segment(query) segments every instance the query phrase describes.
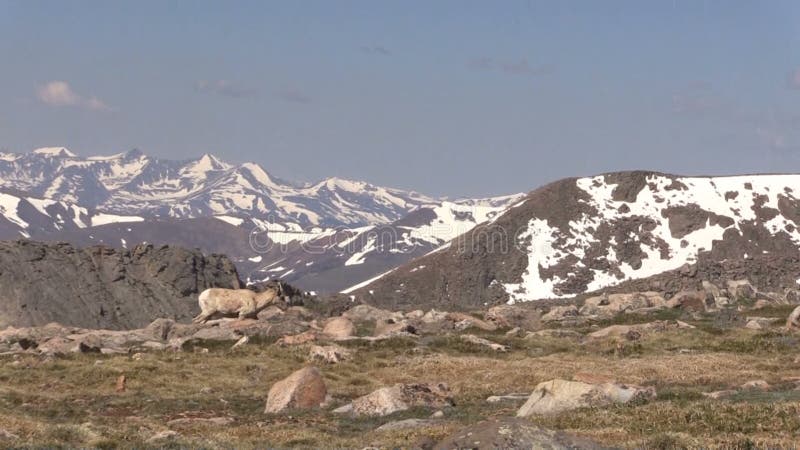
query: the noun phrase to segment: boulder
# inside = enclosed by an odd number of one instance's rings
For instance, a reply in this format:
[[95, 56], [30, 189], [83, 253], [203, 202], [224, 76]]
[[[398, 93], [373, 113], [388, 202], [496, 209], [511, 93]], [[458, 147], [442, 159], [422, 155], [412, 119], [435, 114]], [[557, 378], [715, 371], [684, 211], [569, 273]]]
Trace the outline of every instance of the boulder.
[[568, 319], [572, 319], [579, 315], [579, 311], [576, 305], [567, 305], [565, 306], [555, 306], [551, 308], [549, 312], [543, 315], [541, 319], [542, 321], [547, 322], [562, 321]]
[[276, 306], [272, 305], [258, 312], [257, 317], [258, 321], [267, 321], [275, 319], [280, 319], [286, 313], [282, 309]]
[[671, 308], [678, 308], [692, 312], [705, 312], [709, 303], [705, 291], [681, 291], [676, 294], [667, 302], [667, 306]]
[[553, 379], [539, 384], [522, 407], [517, 412], [517, 417], [528, 417], [535, 414], [548, 415], [585, 407], [601, 407], [613, 404], [623, 404], [638, 400], [648, 400], [655, 397], [655, 389], [651, 387], [644, 387], [611, 383], [605, 383], [597, 384], [559, 379]]
[[476, 450], [489, 449], [534, 449], [567, 450], [577, 449], [592, 450], [599, 450], [605, 448], [596, 443], [569, 433], [544, 429], [532, 423], [527, 419], [513, 418], [493, 418], [488, 420], [471, 425], [459, 430], [445, 438], [434, 447], [437, 450], [472, 449]]
[[358, 416], [383, 416], [414, 407], [423, 407], [438, 408], [454, 405], [448, 385], [441, 383], [435, 384], [419, 383], [413, 384], [399, 384], [388, 387], [384, 387], [356, 399], [349, 404], [335, 410], [336, 413], [348, 413]]
[[344, 339], [352, 337], [356, 334], [356, 329], [352, 321], [345, 317], [336, 317], [327, 321], [322, 331], [322, 334], [333, 339]]
[[294, 372], [286, 378], [274, 384], [269, 391], [265, 409], [265, 413], [277, 413], [289, 409], [305, 409], [319, 407], [325, 400], [327, 393], [326, 385], [319, 370], [314, 367], [307, 367]]
[[754, 299], [758, 291], [748, 280], [744, 279], [740, 280], [727, 280], [727, 289], [731, 298], [735, 301], [748, 300]]

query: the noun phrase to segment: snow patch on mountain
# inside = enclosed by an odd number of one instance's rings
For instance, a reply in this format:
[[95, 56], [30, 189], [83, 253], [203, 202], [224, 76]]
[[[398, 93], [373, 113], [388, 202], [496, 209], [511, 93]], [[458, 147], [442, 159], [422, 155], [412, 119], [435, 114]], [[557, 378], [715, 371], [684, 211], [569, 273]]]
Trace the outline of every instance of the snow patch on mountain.
[[[585, 268], [583, 260], [600, 242], [598, 233], [601, 228], [617, 221], [647, 219], [647, 224], [639, 227], [640, 234], [627, 237], [637, 239], [643, 258], [634, 265], [620, 259], [614, 250], [615, 238], [610, 239], [605, 259], [620, 270], [615, 274], [608, 270], [591, 269], [593, 278], [584, 291], [592, 291], [615, 285], [626, 280], [643, 278], [677, 268], [696, 261], [700, 252], [711, 250], [714, 241], [721, 240], [727, 230], [743, 231], [743, 226], [759, 220], [773, 236], [783, 232], [796, 244], [800, 244], [800, 230], [791, 218], [779, 213], [787, 208], [780, 202], [797, 202], [793, 189], [800, 188], [800, 175], [763, 175], [720, 177], [674, 177], [651, 175], [646, 178], [647, 183], [632, 202], [614, 199], [616, 184], [608, 182], [604, 176], [577, 179], [577, 187], [587, 194], [588, 200], [579, 201], [591, 207], [592, 213], [583, 213], [578, 219], [569, 221], [568, 230], [561, 229], [535, 216], [529, 220], [526, 231], [519, 236], [519, 244], [527, 249], [528, 265], [521, 282], [504, 284], [511, 302], [573, 296], [558, 288], [573, 274], [544, 276], [542, 272], [567, 264]], [[704, 221], [685, 230], [677, 230], [670, 217], [676, 209], [696, 211]]]

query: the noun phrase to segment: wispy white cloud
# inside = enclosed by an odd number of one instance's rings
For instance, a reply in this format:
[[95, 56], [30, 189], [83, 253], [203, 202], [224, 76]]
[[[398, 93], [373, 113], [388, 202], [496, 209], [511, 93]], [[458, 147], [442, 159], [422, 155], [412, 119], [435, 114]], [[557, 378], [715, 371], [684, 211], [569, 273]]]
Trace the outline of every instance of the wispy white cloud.
[[111, 109], [105, 102], [94, 96], [83, 96], [74, 91], [72, 87], [66, 81], [50, 81], [38, 87], [36, 91], [37, 97], [39, 101], [47, 105], [57, 107], [78, 107], [95, 111], [110, 111]]
[[195, 89], [199, 92], [203, 92], [233, 98], [244, 98], [255, 97], [258, 93], [256, 89], [234, 83], [228, 80], [221, 79], [219, 80], [200, 80], [195, 83]]

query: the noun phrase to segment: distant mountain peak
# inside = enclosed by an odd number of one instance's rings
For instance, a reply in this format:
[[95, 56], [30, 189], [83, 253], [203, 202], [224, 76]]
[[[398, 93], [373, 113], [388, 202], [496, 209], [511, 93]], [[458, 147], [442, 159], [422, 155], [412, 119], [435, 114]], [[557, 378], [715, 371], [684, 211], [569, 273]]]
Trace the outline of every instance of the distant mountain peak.
[[74, 158], [78, 156], [64, 147], [43, 147], [41, 148], [35, 149], [32, 153], [39, 155], [47, 156], [52, 157], [65, 157]]

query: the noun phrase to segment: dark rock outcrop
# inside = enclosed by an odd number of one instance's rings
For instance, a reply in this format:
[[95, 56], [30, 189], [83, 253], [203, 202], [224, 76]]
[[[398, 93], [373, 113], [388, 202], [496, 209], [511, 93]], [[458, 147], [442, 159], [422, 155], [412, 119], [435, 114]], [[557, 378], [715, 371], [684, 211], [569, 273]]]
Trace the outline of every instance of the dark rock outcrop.
[[49, 244], [31, 241], [1, 241], [0, 249], [0, 328], [11, 326], [20, 327], [42, 325], [51, 322], [88, 328], [125, 329], [144, 327], [156, 317], [171, 318], [178, 321], [188, 320], [198, 312], [197, 294], [208, 287], [240, 288], [241, 284], [235, 267], [227, 257], [220, 255], [203, 255], [200, 251], [168, 246], [139, 245], [128, 250], [97, 246], [80, 249], [64, 243]]

